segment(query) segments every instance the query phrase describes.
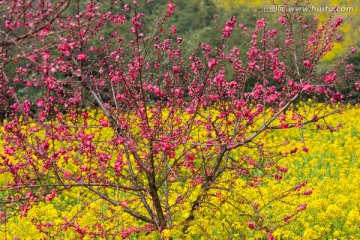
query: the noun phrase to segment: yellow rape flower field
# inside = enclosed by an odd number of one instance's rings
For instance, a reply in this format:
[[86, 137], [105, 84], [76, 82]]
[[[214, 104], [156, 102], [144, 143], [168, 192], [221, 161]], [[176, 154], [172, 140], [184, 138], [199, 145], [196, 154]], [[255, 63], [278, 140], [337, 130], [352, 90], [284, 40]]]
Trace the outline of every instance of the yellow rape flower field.
[[[131, 234], [130, 239], [158, 239], [162, 237], [166, 239], [172, 236], [177, 239], [260, 239], [266, 237], [266, 233], [261, 231], [255, 231], [249, 228], [245, 212], [254, 215], [254, 208], [241, 202], [242, 197], [258, 203], [260, 207], [267, 206], [262, 213], [275, 218], [284, 219], [275, 230], [273, 234], [276, 239], [360, 239], [360, 147], [360, 109], [354, 107], [340, 114], [332, 115], [326, 119], [326, 124], [333, 126], [342, 126], [332, 130], [320, 130], [313, 124], [307, 125], [301, 129], [297, 128], [282, 130], [271, 130], [261, 136], [265, 142], [277, 147], [279, 152], [286, 152], [295, 147], [299, 148], [297, 153], [282, 159], [280, 165], [289, 169], [281, 180], [270, 177], [259, 188], [244, 187], [247, 182], [237, 179], [231, 193], [223, 193], [212, 200], [213, 206], [218, 206], [220, 210], [213, 214], [201, 209], [195, 213], [196, 220], [190, 225], [187, 236], [181, 236], [181, 226], [158, 233], [145, 234], [137, 236]], [[73, 229], [83, 229], [85, 225], [96, 229], [98, 221], [103, 221], [109, 229], [124, 228], [131, 226], [132, 222], [125, 213], [121, 213], [121, 207], [114, 207], [110, 208], [100, 199], [86, 200], [87, 192], [73, 189], [50, 202], [40, 203], [34, 206], [25, 217], [16, 216], [8, 218], [6, 222], [0, 220], [0, 239], [40, 239], [55, 235], [64, 239], [76, 239], [80, 237]], [[291, 194], [280, 201], [275, 201], [279, 195], [283, 196], [285, 191], [303, 181], [308, 183], [305, 188], [309, 194]], [[71, 228], [62, 228], [58, 227], [70, 220], [76, 218], [79, 225]], [[231, 180], [231, 176], [224, 174], [221, 179], [225, 188]], [[0, 174], [0, 186], [5, 186], [7, 174]], [[174, 183], [175, 191], [184, 191], [178, 186]], [[303, 206], [306, 210], [296, 212], [299, 206]], [[186, 218], [188, 213], [185, 213], [177, 218]], [[121, 239], [121, 233], [114, 238]], [[238, 195], [237, 201], [226, 201], [230, 199], [235, 200]], [[303, 113], [306, 114], [306, 106]]]

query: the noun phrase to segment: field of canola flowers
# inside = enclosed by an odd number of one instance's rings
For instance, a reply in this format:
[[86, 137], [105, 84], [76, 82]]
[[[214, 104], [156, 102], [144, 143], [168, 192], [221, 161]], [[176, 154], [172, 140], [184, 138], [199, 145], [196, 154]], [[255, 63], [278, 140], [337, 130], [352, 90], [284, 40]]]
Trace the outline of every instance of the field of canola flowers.
[[[242, 202], [242, 196], [254, 202], [258, 202], [260, 206], [269, 206], [261, 212], [269, 218], [280, 219], [279, 226], [274, 232], [275, 239], [360, 239], [360, 176], [359, 172], [360, 164], [360, 109], [353, 108], [340, 114], [334, 115], [326, 119], [326, 123], [333, 126], [342, 125], [339, 129], [319, 131], [314, 125], [308, 125], [302, 129], [296, 128], [278, 131], [273, 130], [266, 133], [263, 137], [280, 151], [286, 152], [295, 147], [299, 147], [298, 152], [282, 160], [281, 165], [289, 169], [281, 180], [270, 178], [257, 188], [245, 187], [247, 182], [237, 179], [232, 192], [228, 194], [224, 193], [212, 199], [212, 204], [220, 209], [213, 214], [201, 209], [196, 212], [196, 220], [191, 225], [186, 236], [181, 235], [181, 226], [158, 233], [137, 235], [136, 233], [129, 236], [130, 239], [154, 239], [162, 237], [167, 238], [172, 236], [184, 239], [258, 239], [266, 236], [266, 232], [253, 230], [248, 226], [249, 216], [253, 214], [254, 208]], [[39, 239], [54, 236], [59, 239], [76, 239], [80, 237], [82, 231], [95, 231], [99, 228], [98, 221], [102, 222], [102, 228], [106, 228], [113, 235], [105, 237], [119, 239], [127, 236], [122, 229], [126, 229], [137, 223], [129, 219], [126, 214], [121, 213], [121, 207], [109, 207], [102, 199], [91, 198], [91, 194], [84, 189], [72, 189], [49, 202], [41, 203], [34, 206], [26, 216], [14, 216], [0, 223], [0, 239]], [[295, 185], [302, 181], [307, 181], [307, 193], [290, 195], [281, 201], [272, 201], [290, 187]], [[226, 188], [231, 179], [231, 175], [224, 174], [221, 180]], [[60, 227], [70, 220], [76, 220], [76, 225], [69, 227]], [[0, 174], [0, 186], [4, 186], [6, 181], [6, 174]], [[90, 236], [86, 235], [84, 239], [100, 238], [101, 234]], [[174, 190], [183, 191], [181, 187], [174, 184]], [[186, 218], [187, 213], [185, 212], [177, 218]], [[300, 212], [295, 211], [299, 206], [305, 209]]]
[[310, 149], [308, 153], [304, 152], [286, 160], [289, 168], [288, 179], [306, 179], [309, 183], [308, 187], [314, 188], [313, 192], [306, 201], [308, 206], [307, 211], [302, 215], [298, 217], [298, 221], [285, 227], [285, 228], [276, 232], [279, 237], [295, 239], [299, 238], [308, 239], [360, 239], [360, 176], [359, 172], [360, 166], [360, 150], [359, 146], [360, 140], [359, 109], [352, 109], [341, 114], [333, 116], [328, 119], [328, 123], [334, 125], [338, 123], [343, 124], [340, 130], [332, 132], [328, 131], [323, 131], [319, 132], [309, 129], [302, 131], [298, 129], [294, 130], [289, 130], [280, 134], [282, 135], [274, 135], [274, 138], [291, 138], [291, 136], [300, 140], [303, 133], [306, 145]]

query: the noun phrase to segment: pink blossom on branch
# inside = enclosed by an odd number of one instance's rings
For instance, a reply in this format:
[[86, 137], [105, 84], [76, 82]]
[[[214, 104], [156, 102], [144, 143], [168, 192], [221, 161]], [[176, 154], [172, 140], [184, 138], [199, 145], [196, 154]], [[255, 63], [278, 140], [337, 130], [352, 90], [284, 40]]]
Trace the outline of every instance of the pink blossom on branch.
[[216, 59], [212, 59], [208, 61], [208, 68], [211, 69], [215, 66], [216, 66]]
[[175, 5], [173, 2], [168, 2], [168, 11], [167, 12], [168, 16], [172, 15], [174, 11]]
[[360, 87], [360, 86], [359, 82], [356, 82], [354, 83], [356, 91], [359, 91]]
[[308, 68], [311, 68], [312, 66], [312, 64], [311, 64], [310, 60], [305, 60], [304, 62], [304, 66]]
[[323, 80], [325, 83], [332, 83], [335, 79], [337, 75], [335, 72], [334, 74], [330, 74], [324, 77]]
[[309, 85], [311, 84], [306, 84], [303, 86], [303, 90], [308, 93], [311, 93], [312, 89], [313, 91], [313, 86]]
[[256, 224], [250, 221], [247, 222], [249, 223], [247, 223], [249, 228], [251, 229], [255, 229], [256, 228]]
[[83, 53], [82, 53], [78, 55], [77, 59], [80, 61], [86, 61], [87, 59], [87, 55]]

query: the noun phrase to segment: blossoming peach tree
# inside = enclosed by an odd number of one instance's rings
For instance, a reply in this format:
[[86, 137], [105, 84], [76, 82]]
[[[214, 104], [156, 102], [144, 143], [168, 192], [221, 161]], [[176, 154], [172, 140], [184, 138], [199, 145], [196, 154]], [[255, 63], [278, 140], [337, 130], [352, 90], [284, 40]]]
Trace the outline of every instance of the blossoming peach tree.
[[[132, 220], [131, 224], [118, 228], [107, 228], [100, 220], [95, 227], [76, 224], [76, 216], [59, 224], [58, 229], [72, 229], [81, 236], [128, 236], [133, 233], [145, 235], [178, 229], [177, 234], [186, 234], [199, 216], [199, 211], [210, 216], [222, 208], [214, 205], [214, 199], [221, 199], [221, 204], [231, 203], [234, 208], [240, 211], [245, 227], [254, 231], [264, 231], [270, 239], [274, 230], [296, 218], [297, 214], [306, 209], [306, 203], [296, 206], [283, 219], [266, 213], [265, 207], [292, 194], [307, 195], [312, 193], [304, 181], [282, 190], [277, 198], [262, 202], [255, 202], [245, 196], [231, 194], [240, 180], [247, 183], [240, 188], [261, 189], [269, 178], [281, 182], [287, 171], [285, 158], [297, 153], [298, 147], [285, 152], [279, 152], [261, 138], [270, 130], [279, 131], [312, 123], [320, 129], [335, 129], [326, 125], [325, 117], [332, 113], [315, 108], [311, 118], [298, 114], [296, 104], [303, 98], [315, 97], [327, 104], [338, 104], [339, 110], [345, 97], [337, 89], [340, 84], [351, 84], [358, 90], [352, 65], [345, 65], [348, 55], [354, 53], [355, 49], [325, 71], [318, 68], [322, 57], [331, 50], [333, 41], [340, 39], [336, 32], [343, 18], [331, 16], [327, 22], [321, 23], [315, 18], [285, 11], [279, 14], [277, 29], [270, 28], [265, 19], [257, 20], [254, 30], [249, 30], [234, 16], [220, 27], [215, 27], [213, 32], [220, 31], [219, 45], [213, 46], [206, 43], [206, 39], [188, 56], [182, 55], [184, 42], [174, 26], [169, 26], [166, 21], [174, 14], [175, 3], [168, 2], [163, 15], [150, 21], [141, 10], [144, 3], [115, 1], [29, 1], [5, 0], [0, 2], [2, 13], [0, 36], [0, 89], [5, 121], [2, 129], [3, 150], [0, 154], [0, 176], [7, 179], [1, 187], [1, 217], [3, 225], [10, 217], [24, 216], [41, 200], [50, 203], [76, 189], [81, 189], [84, 198], [101, 200], [112, 212], [101, 217], [111, 220], [121, 214]], [[239, 41], [248, 41], [248, 49], [242, 49], [226, 43], [237, 31], [241, 37]], [[241, 210], [241, 206], [250, 206], [253, 211]], [[45, 232], [46, 227], [38, 223], [38, 228]], [[79, 212], [84, 211], [88, 205], [84, 203]], [[302, 151], [308, 151], [307, 147], [301, 143]]]

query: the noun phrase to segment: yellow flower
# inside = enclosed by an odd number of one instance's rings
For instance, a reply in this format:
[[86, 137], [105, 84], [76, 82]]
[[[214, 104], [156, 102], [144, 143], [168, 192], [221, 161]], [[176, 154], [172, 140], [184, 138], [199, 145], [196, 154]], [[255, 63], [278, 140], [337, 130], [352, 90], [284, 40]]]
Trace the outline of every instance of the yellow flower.
[[331, 218], [336, 218], [341, 217], [341, 212], [342, 212], [340, 208], [337, 205], [331, 204], [327, 207], [326, 214], [327, 216]]

